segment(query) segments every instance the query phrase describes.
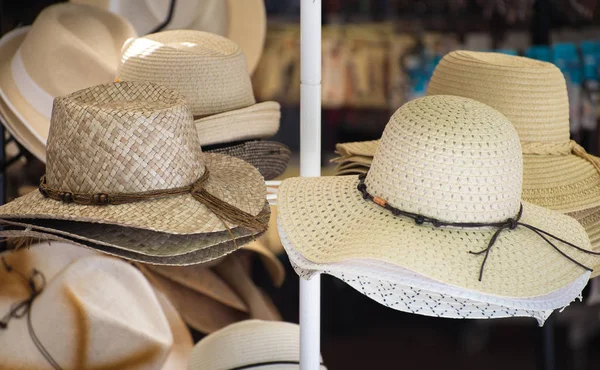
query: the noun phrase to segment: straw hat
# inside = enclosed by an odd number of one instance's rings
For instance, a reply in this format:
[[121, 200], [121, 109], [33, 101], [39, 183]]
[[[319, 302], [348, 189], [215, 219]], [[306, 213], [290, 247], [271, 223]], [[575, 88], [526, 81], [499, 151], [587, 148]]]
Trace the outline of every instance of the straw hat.
[[267, 180], [271, 180], [283, 174], [287, 168], [291, 156], [291, 152], [288, 147], [281, 143], [272, 141], [259, 141], [253, 140], [236, 145], [228, 146], [216, 149], [211, 149], [205, 146], [204, 150], [207, 152], [224, 154], [242, 159], [251, 164], [258, 169], [262, 176]]
[[[589, 277], [588, 267], [597, 261], [597, 257], [549, 237], [560, 253], [534, 230], [541, 229], [584, 250], [590, 250], [589, 240], [582, 227], [571, 218], [521, 200], [522, 170], [522, 155], [518, 135], [506, 117], [488, 106], [470, 99], [450, 96], [432, 96], [411, 101], [396, 111], [387, 125], [369, 171], [363, 184], [356, 176], [287, 179], [280, 185], [278, 196], [278, 223], [294, 248], [306, 259], [317, 264], [331, 264], [354, 259], [369, 259], [388, 263], [435, 282], [489, 296], [520, 299], [547, 295], [567, 286], [583, 276]], [[568, 305], [578, 294], [558, 297], [554, 308]], [[468, 226], [464, 223], [494, 223], [494, 226]]]
[[[63, 369], [86, 368], [152, 369], [175, 370], [187, 365], [187, 359], [192, 346], [191, 336], [170, 304], [164, 297], [155, 295], [147, 281], [135, 268], [120, 260], [104, 257], [88, 250], [61, 243], [43, 243], [32, 248], [1, 254], [3, 261], [0, 267], [0, 311], [7, 322], [6, 328], [0, 330], [0, 369], [42, 369], [53, 368], [34, 343], [27, 324], [30, 319], [33, 332], [52, 359]], [[39, 294], [35, 297], [28, 313], [26, 304], [21, 312], [26, 316], [5, 316], [15, 304], [30, 299], [32, 293], [26, 283], [31, 280]]]
[[[171, 22], [167, 25], [166, 29], [183, 29], [205, 31], [227, 37], [237, 43], [242, 49], [248, 60], [248, 71], [253, 73], [262, 54], [266, 36], [267, 17], [264, 0], [177, 0]], [[150, 32], [167, 19], [170, 0], [72, 0], [70, 2], [94, 5], [121, 15], [131, 21], [139, 35], [144, 35]]]
[[10, 132], [29, 150], [41, 160], [46, 161], [43, 149], [48, 136], [53, 97], [65, 95], [89, 86], [113, 81], [116, 74], [122, 44], [128, 39], [136, 36], [134, 29], [124, 18], [106, 11], [89, 7], [65, 3], [49, 6], [42, 11], [31, 26], [17, 29], [6, 34], [0, 40], [0, 97], [2, 101], [1, 111]]
[[[297, 324], [256, 320], [247, 320], [227, 327], [206, 337], [196, 344], [191, 355], [188, 370], [225, 370], [238, 369], [275, 370], [290, 370], [299, 369], [299, 361], [300, 357], [299, 348], [300, 329]], [[325, 366], [321, 363], [320, 370], [326, 370]]]
[[232, 323], [252, 318], [268, 320], [281, 320], [280, 314], [267, 295], [254, 285], [251, 278], [242, 265], [242, 250], [225, 258], [212, 267], [201, 265], [182, 267], [139, 265], [140, 269], [153, 284], [164, 293], [177, 308], [186, 322], [193, 328], [202, 333], [211, 333]]
[[[264, 180], [255, 168], [242, 160], [218, 154], [205, 154], [201, 152], [190, 112], [181, 95], [164, 87], [149, 83], [123, 82], [92, 87], [55, 100], [48, 149], [47, 171], [39, 191], [35, 191], [0, 207], [0, 218], [14, 226], [29, 225], [30, 229], [59, 236], [94, 247], [101, 243], [111, 253], [128, 258], [127, 252], [153, 258], [131, 258], [147, 262], [161, 264], [192, 264], [223, 256], [207, 248], [226, 242], [236, 243], [235, 238], [244, 237], [251, 239], [265, 230], [268, 218]], [[227, 253], [236, 248], [228, 247]]]
[[200, 145], [208, 145], [273, 136], [279, 130], [280, 106], [275, 102], [256, 103], [250, 79], [246, 69], [246, 60], [239, 46], [232, 41], [220, 36], [206, 32], [187, 30], [174, 30], [161, 32], [130, 40], [124, 46], [118, 72], [118, 80], [123, 81], [129, 80], [154, 82], [176, 90], [184, 95], [196, 120]]

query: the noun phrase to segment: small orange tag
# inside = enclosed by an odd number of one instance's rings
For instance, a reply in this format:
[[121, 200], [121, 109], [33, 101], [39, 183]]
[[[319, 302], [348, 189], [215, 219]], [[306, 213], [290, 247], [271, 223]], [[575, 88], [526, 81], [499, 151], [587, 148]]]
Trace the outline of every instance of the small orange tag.
[[114, 82], [119, 82], [121, 81], [117, 78], [116, 77]]
[[385, 207], [387, 203], [386, 200], [383, 199], [378, 197], [373, 197], [373, 202], [383, 207]]

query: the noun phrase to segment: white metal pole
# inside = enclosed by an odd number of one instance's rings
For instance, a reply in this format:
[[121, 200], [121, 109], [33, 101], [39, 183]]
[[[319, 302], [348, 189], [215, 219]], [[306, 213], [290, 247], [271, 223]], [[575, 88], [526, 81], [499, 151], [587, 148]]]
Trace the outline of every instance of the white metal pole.
[[[321, 0], [301, 0], [301, 89], [300, 112], [301, 133], [300, 148], [300, 175], [304, 177], [320, 177], [321, 153], [321, 17], [322, 7]], [[320, 287], [321, 283], [320, 274], [309, 280], [300, 279], [300, 370], [320, 370]]]

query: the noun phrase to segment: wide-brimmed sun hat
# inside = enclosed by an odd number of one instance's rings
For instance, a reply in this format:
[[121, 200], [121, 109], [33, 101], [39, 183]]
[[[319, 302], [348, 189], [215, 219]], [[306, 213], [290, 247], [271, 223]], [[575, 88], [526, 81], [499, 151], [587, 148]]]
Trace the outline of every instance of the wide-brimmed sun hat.
[[[239, 44], [248, 60], [248, 71], [252, 72], [256, 68], [263, 51], [266, 35], [267, 18], [264, 0], [177, 0], [171, 21], [164, 29], [183, 29], [196, 30], [214, 33], [228, 38]], [[167, 19], [170, 4], [170, 0], [71, 0], [71, 2], [93, 5], [109, 10], [126, 18], [131, 22], [140, 36], [150, 32]]]
[[[292, 247], [307, 260], [316, 264], [331, 264], [358, 259], [374, 260], [387, 263], [434, 282], [487, 296], [520, 299], [549, 295], [568, 286], [577, 280], [589, 278], [589, 269], [598, 258], [590, 252], [589, 240], [582, 226], [570, 217], [526, 202], [521, 199], [522, 173], [522, 155], [518, 135], [506, 117], [484, 104], [465, 98], [450, 96], [432, 96], [408, 102], [394, 114], [387, 125], [369, 171], [365, 178], [355, 176], [285, 179], [278, 191], [278, 223]], [[579, 295], [580, 291], [554, 299], [555, 308], [565, 306]]]
[[194, 115], [201, 145], [209, 145], [236, 141], [270, 137], [278, 132], [280, 120], [280, 105], [275, 102], [256, 103], [249, 75], [246, 69], [246, 58], [239, 46], [232, 41], [220, 36], [205, 32], [189, 30], [174, 30], [161, 32], [130, 40], [124, 46], [117, 76], [118, 80], [148, 81], [160, 84], [173, 89], [184, 95]]
[[[202, 153], [189, 108], [179, 93], [156, 84], [139, 82], [122, 82], [95, 86], [55, 100], [47, 149], [48, 159], [47, 168], [39, 189], [0, 207], [0, 219], [15, 226], [29, 225], [29, 229], [21, 232], [45, 232], [91, 246], [103, 245], [106, 252], [149, 263], [190, 264], [206, 261], [226, 254], [212, 251], [214, 245], [231, 242], [227, 254], [267, 229], [268, 212], [264, 179], [253, 166], [239, 159], [223, 155]], [[132, 257], [126, 253], [155, 258], [151, 260]], [[236, 238], [249, 238], [236, 243]]]
[[49, 6], [40, 13], [31, 27], [19, 28], [4, 35], [0, 40], [0, 86], [1, 110], [8, 129], [19, 142], [40, 160], [45, 161], [44, 147], [48, 136], [53, 99], [90, 86], [113, 81], [116, 75], [122, 45], [128, 39], [136, 36], [135, 30], [126, 19], [107, 11], [86, 6], [65, 3]]
[[160, 293], [156, 295], [149, 283], [134, 267], [120, 260], [104, 256], [90, 250], [62, 243], [54, 242], [50, 244], [46, 242], [31, 248], [0, 254], [0, 369], [91, 368], [129, 368], [174, 370], [186, 367], [193, 344], [190, 333], [168, 300]]
[[[300, 350], [300, 327], [296, 324], [281, 322], [254, 320], [249, 320], [233, 324], [208, 336], [197, 343], [191, 353], [188, 370], [222, 370], [245, 369], [268, 370], [299, 370]], [[327, 370], [321, 359], [320, 370]]]
[[283, 174], [286, 169], [291, 157], [291, 152], [289, 148], [281, 143], [273, 141], [264, 141], [253, 140], [242, 143], [213, 149], [210, 147], [205, 146], [204, 149], [206, 152], [223, 154], [242, 159], [257, 168], [265, 180], [271, 180]]

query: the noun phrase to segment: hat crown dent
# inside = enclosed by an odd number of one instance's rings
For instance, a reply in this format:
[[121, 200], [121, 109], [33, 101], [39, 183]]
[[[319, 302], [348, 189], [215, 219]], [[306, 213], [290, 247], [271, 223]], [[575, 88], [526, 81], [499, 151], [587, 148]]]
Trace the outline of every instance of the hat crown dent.
[[568, 143], [570, 139], [569, 116], [569, 105], [566, 82], [562, 72], [553, 64], [524, 57], [488, 52], [478, 52], [461, 50], [446, 54], [435, 69], [427, 91], [427, 95], [454, 95], [474, 99], [490, 106], [505, 115], [517, 130], [521, 142], [558, 143]]
[[516, 215], [520, 208], [522, 185], [522, 160], [521, 147], [517, 133], [505, 116], [488, 106], [470, 99], [453, 96], [430, 96], [408, 102], [396, 111], [386, 126], [365, 182], [370, 194], [385, 199], [392, 207], [449, 222], [494, 222], [503, 221]]
[[204, 161], [190, 109], [181, 95], [173, 90], [152, 83], [120, 82], [91, 87], [54, 100], [47, 150], [47, 168], [46, 175], [48, 187], [76, 193], [107, 193], [138, 192], [188, 186], [198, 179], [204, 172]]
[[176, 90], [185, 96], [194, 116], [204, 116], [225, 112], [250, 106], [256, 103], [245, 57], [240, 47], [234, 42], [224, 37], [206, 32], [191, 30], [171, 30], [148, 35], [132, 40], [125, 45], [118, 70], [118, 78], [122, 81], [126, 80], [154, 82]]

